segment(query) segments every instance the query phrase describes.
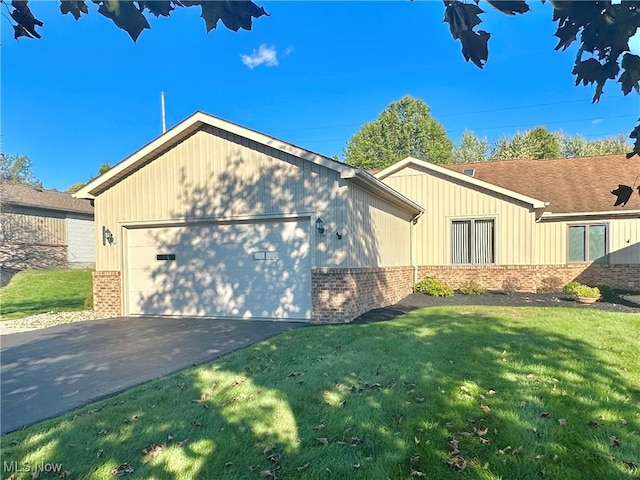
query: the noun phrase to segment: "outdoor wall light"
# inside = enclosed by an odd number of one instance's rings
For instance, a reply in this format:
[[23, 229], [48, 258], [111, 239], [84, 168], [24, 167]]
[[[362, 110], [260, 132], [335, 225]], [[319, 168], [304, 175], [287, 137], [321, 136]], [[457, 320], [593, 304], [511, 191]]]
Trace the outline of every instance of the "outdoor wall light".
[[115, 238], [110, 230], [105, 226], [103, 226], [102, 229], [102, 235], [103, 245], [107, 245], [107, 244], [111, 245], [115, 242]]
[[343, 234], [342, 234], [338, 231], [337, 233], [336, 231], [336, 235], [339, 241], [340, 240], [341, 240], [343, 236]]
[[316, 229], [317, 233], [321, 236], [324, 235], [325, 231], [325, 229], [323, 226], [323, 222], [321, 218], [319, 217], [318, 217], [315, 223], [316, 225]]

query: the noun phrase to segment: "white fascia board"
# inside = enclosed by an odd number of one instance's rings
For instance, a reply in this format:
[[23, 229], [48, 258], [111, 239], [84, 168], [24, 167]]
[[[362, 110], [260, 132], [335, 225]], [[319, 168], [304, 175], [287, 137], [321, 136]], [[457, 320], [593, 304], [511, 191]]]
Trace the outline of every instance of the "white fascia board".
[[640, 210], [616, 210], [612, 211], [605, 211], [583, 212], [572, 212], [562, 213], [544, 212], [539, 220], [558, 220], [566, 218], [591, 217], [605, 217], [609, 218], [614, 217], [621, 218], [632, 217], [640, 218]]
[[397, 172], [410, 165], [415, 165], [433, 172], [470, 185], [494, 192], [513, 199], [529, 204], [535, 209], [547, 208], [549, 203], [493, 184], [461, 173], [456, 172], [434, 164], [411, 157], [407, 157], [399, 162], [377, 173], [375, 177], [382, 180], [392, 174]]
[[341, 178], [346, 179], [364, 189], [398, 207], [413, 214], [415, 220], [425, 212], [424, 208], [414, 202], [390, 187], [363, 169], [350, 169], [353, 171], [341, 173]]
[[104, 174], [99, 176], [77, 192], [73, 196], [77, 198], [84, 198], [93, 199], [100, 193], [138, 168], [163, 151], [167, 150], [180, 141], [204, 125], [208, 125], [290, 154], [343, 174], [351, 174], [355, 169], [343, 163], [244, 127], [212, 116], [198, 111], [137, 151], [116, 165]]

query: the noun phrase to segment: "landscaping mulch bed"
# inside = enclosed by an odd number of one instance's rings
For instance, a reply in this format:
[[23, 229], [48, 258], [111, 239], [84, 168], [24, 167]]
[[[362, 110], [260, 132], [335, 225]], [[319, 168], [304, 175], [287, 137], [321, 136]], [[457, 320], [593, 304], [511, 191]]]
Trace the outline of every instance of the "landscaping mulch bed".
[[515, 307], [525, 306], [546, 307], [556, 307], [603, 310], [612, 312], [635, 313], [640, 313], [640, 304], [633, 302], [622, 297], [618, 297], [617, 303], [599, 301], [590, 305], [578, 304], [572, 296], [561, 293], [529, 293], [519, 292], [507, 294], [497, 291], [489, 291], [479, 295], [466, 295], [456, 292], [454, 296], [448, 297], [436, 297], [421, 293], [413, 293], [394, 305], [369, 311], [357, 318], [352, 323], [366, 323], [390, 320], [413, 310], [420, 308], [438, 306], [470, 306], [477, 305]]

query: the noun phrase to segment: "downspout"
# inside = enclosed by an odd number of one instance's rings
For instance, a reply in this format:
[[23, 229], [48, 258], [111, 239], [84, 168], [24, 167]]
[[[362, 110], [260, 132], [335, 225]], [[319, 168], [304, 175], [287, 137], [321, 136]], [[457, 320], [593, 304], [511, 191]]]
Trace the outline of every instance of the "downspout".
[[416, 248], [417, 250], [416, 241], [416, 225], [419, 219], [424, 213], [424, 211], [421, 211], [415, 216], [411, 219], [410, 230], [410, 264], [413, 268], [413, 282], [414, 284], [418, 282], [418, 266], [416, 263]]

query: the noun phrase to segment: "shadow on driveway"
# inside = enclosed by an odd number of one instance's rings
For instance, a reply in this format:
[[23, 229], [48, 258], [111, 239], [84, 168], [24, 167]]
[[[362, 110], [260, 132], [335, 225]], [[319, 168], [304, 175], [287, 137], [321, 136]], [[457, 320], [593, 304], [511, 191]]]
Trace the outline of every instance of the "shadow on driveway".
[[304, 326], [304, 323], [190, 318], [176, 319], [142, 317], [108, 319], [66, 324], [44, 329], [2, 336], [0, 349], [1, 397], [1, 415], [0, 432], [4, 434], [30, 424], [52, 417], [139, 384], [191, 366], [207, 362], [235, 350], [284, 332]]

